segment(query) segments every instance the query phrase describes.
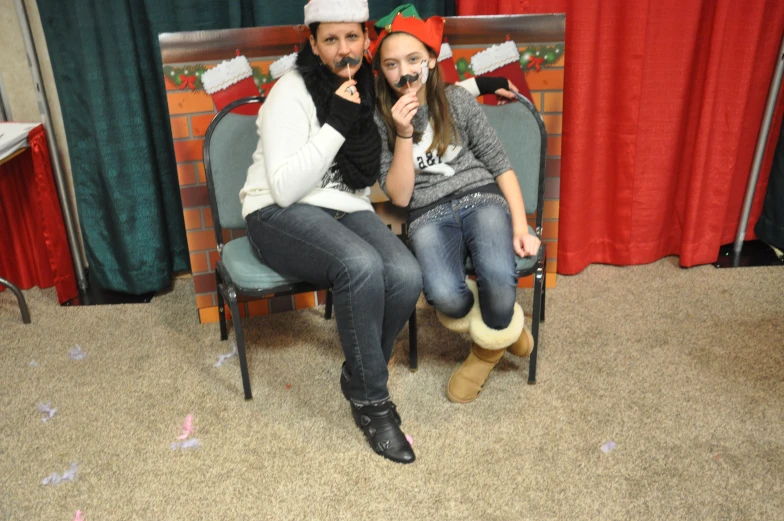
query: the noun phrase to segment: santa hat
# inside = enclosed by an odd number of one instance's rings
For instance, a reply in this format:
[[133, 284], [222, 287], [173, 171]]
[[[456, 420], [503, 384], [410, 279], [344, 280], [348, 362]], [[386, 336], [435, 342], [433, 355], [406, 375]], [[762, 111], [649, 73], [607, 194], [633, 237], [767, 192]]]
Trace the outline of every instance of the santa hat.
[[304, 24], [309, 25], [316, 22], [326, 23], [335, 22], [356, 22], [360, 23], [365, 22], [369, 19], [369, 10], [367, 0], [311, 0], [304, 7]]
[[[471, 59], [471, 67], [475, 76], [498, 76], [507, 78], [518, 87], [519, 93], [530, 100], [531, 96], [523, 71], [520, 65], [520, 53], [514, 41], [509, 40], [501, 44], [494, 45], [489, 48], [474, 55]], [[483, 100], [485, 104], [497, 105], [497, 98], [492, 95], [485, 95]]]
[[[222, 62], [218, 65], [204, 72], [201, 78], [204, 89], [212, 98], [218, 112], [232, 102], [245, 97], [259, 96], [260, 92], [253, 79], [253, 72], [246, 56], [238, 56], [230, 60]], [[257, 114], [259, 105], [247, 105], [238, 108], [231, 112], [246, 114]]]
[[440, 52], [438, 58], [438, 64], [443, 78], [446, 83], [454, 84], [460, 81], [460, 78], [455, 65], [451, 46], [446, 41], [441, 44]]
[[268, 96], [271, 89], [277, 81], [279, 79], [288, 72], [292, 70], [296, 67], [296, 63], [298, 52], [296, 52], [283, 56], [272, 63], [269, 68], [270, 75], [273, 80], [261, 86], [265, 96]]
[[416, 16], [406, 16], [401, 8], [405, 8], [407, 6], [401, 6], [392, 13], [381, 19], [376, 25], [383, 24], [383, 29], [376, 40], [371, 43], [368, 51], [372, 59], [383, 41], [388, 35], [397, 32], [401, 32], [409, 34], [417, 38], [436, 53], [440, 50], [443, 35], [445, 20], [438, 16], [433, 16], [424, 21]]

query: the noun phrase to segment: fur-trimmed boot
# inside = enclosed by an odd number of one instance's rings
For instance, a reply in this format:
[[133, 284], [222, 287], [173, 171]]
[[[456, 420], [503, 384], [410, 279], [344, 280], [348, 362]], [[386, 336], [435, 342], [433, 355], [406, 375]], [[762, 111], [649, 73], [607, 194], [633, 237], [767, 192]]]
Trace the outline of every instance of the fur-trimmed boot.
[[520, 338], [525, 338], [524, 325], [524, 315], [519, 305], [515, 303], [512, 319], [507, 327], [501, 330], [490, 328], [482, 321], [481, 313], [469, 313], [470, 318], [469, 333], [474, 342], [468, 357], [462, 365], [451, 376], [447, 386], [447, 396], [451, 401], [459, 403], [467, 403], [472, 401], [479, 395], [491, 371], [502, 357], [508, 347], [519, 342]]
[[450, 401], [458, 403], [468, 403], [474, 400], [480, 393], [491, 371], [504, 355], [505, 348], [493, 350], [483, 348], [474, 343], [467, 358], [459, 368], [453, 373], [448, 382], [447, 389], [447, 395]]

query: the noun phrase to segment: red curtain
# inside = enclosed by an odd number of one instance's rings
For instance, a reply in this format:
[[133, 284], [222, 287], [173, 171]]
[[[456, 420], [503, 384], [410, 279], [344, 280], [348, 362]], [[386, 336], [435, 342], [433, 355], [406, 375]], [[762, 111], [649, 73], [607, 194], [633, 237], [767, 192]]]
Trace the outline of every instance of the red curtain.
[[[490, 14], [488, 6], [497, 7], [497, 14], [566, 12], [566, 56], [558, 272], [572, 275], [594, 262], [622, 265], [647, 263], [672, 254], [680, 255], [680, 264], [686, 267], [716, 261], [720, 245], [733, 241], [784, 25], [784, 1], [758, 0], [740, 3], [729, 0], [560, 0], [552, 1], [458, 0], [458, 14]], [[761, 212], [774, 146], [768, 146], [746, 235], [753, 239], [753, 227]], [[768, 145], [777, 141], [784, 105], [779, 101]]]
[[61, 304], [78, 296], [76, 281], [59, 201], [54, 183], [44, 128], [41, 124], [28, 134], [29, 148], [20, 155], [0, 165], [0, 275], [24, 290], [38, 285], [41, 289], [56, 286], [58, 299]]

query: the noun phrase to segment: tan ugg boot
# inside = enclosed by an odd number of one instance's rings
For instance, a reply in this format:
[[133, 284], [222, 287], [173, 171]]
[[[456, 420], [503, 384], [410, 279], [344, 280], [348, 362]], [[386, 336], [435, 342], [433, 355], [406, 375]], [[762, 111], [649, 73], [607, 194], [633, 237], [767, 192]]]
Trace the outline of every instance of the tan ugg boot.
[[533, 350], [534, 344], [534, 340], [532, 334], [525, 326], [522, 332], [517, 340], [507, 348], [508, 352], [519, 357], [528, 357]]
[[483, 348], [474, 343], [468, 357], [458, 369], [450, 377], [447, 387], [447, 395], [450, 401], [458, 403], [468, 403], [476, 399], [480, 392], [491, 371], [503, 356], [505, 349], [492, 350]]
[[469, 331], [471, 337], [474, 342], [483, 348], [493, 350], [506, 348], [519, 340], [524, 329], [524, 324], [525, 318], [522, 310], [519, 304], [515, 303], [512, 318], [509, 324], [506, 328], [500, 330], [491, 328], [484, 323], [480, 312], [475, 314], [469, 313], [471, 320]]

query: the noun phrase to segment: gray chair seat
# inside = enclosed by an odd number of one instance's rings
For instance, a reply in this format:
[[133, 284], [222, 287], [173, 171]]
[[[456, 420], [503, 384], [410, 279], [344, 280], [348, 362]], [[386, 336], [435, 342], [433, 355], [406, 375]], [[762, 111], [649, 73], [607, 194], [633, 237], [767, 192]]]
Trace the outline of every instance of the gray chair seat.
[[247, 237], [240, 237], [225, 244], [222, 253], [222, 261], [236, 286], [243, 288], [272, 288], [299, 283], [298, 279], [282, 276], [260, 261]]

